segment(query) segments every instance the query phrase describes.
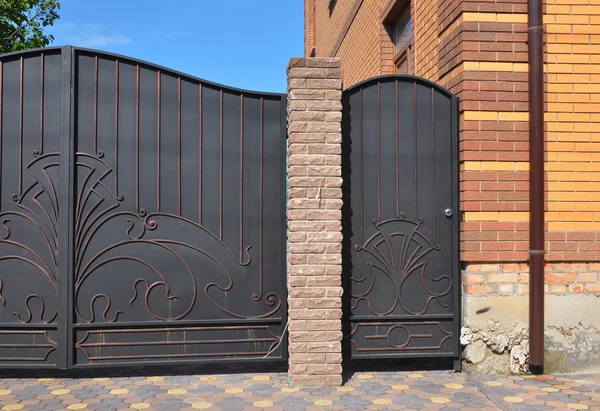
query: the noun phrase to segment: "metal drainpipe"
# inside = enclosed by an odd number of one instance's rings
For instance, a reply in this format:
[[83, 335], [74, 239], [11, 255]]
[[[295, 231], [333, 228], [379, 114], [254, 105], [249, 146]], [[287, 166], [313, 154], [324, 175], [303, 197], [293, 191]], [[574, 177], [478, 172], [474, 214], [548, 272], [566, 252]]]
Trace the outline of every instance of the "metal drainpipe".
[[529, 71], [529, 161], [530, 171], [529, 175], [530, 193], [530, 242], [529, 261], [530, 265], [529, 312], [529, 338], [530, 350], [529, 371], [534, 374], [542, 374], [544, 367], [544, 289], [545, 249], [544, 232], [545, 210], [544, 187], [545, 183], [544, 168], [544, 107], [543, 52], [543, 15], [542, 0], [528, 0], [528, 49]]

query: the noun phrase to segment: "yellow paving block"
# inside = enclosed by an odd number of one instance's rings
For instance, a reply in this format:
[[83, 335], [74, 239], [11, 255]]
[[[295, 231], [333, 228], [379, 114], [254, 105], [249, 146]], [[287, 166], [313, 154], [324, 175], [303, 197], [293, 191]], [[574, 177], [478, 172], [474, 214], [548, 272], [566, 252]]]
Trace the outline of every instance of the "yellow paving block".
[[11, 390], [0, 390], [0, 396], [7, 395], [9, 395], [11, 392]]
[[10, 411], [15, 410], [19, 410], [24, 408], [24, 405], [20, 404], [8, 404], [3, 407], [2, 410]]
[[75, 404], [71, 404], [67, 406], [67, 409], [72, 410], [76, 410], [83, 409], [87, 408], [87, 404], [79, 403]]
[[372, 401], [374, 403], [372, 404], [381, 405], [391, 405], [393, 402], [389, 399], [376, 399]]
[[502, 386], [502, 383], [497, 381], [488, 381], [484, 382], [484, 385], [489, 386], [495, 387]]
[[213, 376], [204, 376], [200, 378], [203, 381], [213, 381], [217, 379], [217, 377]]
[[282, 392], [291, 393], [295, 392], [299, 392], [301, 390], [298, 388], [289, 387], [285, 387], [281, 389]]
[[212, 403], [202, 402], [200, 403], [196, 403], [192, 404], [192, 408], [199, 409], [205, 409], [210, 408], [214, 405]]
[[114, 389], [109, 392], [109, 393], [115, 395], [120, 395], [129, 393], [129, 390], [127, 389]]
[[[333, 405], [333, 402], [329, 400], [316, 400], [315, 402], [314, 400], [314, 405], [321, 406], [329, 406]], [[253, 404], [256, 405], [256, 404], [257, 403]]]
[[263, 401], [254, 402], [253, 404], [255, 407], [264, 408], [270, 407], [274, 404], [270, 401], [263, 400]]
[[69, 389], [57, 389], [59, 390], [55, 390], [51, 391], [51, 394], [54, 395], [65, 395], [70, 393], [72, 391]]
[[519, 403], [524, 401], [523, 398], [515, 396], [506, 396], [508, 397], [504, 397], [504, 399], [506, 402], [513, 403]]
[[352, 387], [348, 386], [344, 386], [340, 387], [337, 387], [337, 391], [346, 392], [350, 392], [356, 390]]
[[170, 389], [168, 390], [168, 394], [177, 395], [186, 394], [188, 390], [180, 388], [175, 388], [177, 389]]
[[154, 376], [152, 377], [148, 377], [147, 380], [150, 381], [162, 381], [164, 378], [160, 376]]
[[449, 384], [445, 384], [446, 389], [447, 388], [454, 389], [460, 389], [465, 387], [461, 384], [453, 383], [447, 383]]
[[431, 401], [431, 402], [439, 404], [445, 404], [451, 402], [450, 399], [443, 397], [435, 397], [430, 399]]
[[567, 404], [567, 407], [571, 409], [582, 410], [587, 410], [590, 408], [587, 406], [582, 404], [576, 403], [569, 403], [571, 404]]
[[136, 404], [131, 404], [130, 408], [137, 409], [146, 409], [151, 407], [151, 404], [147, 403], [134, 403]]
[[244, 391], [243, 388], [229, 388], [225, 390], [225, 392], [231, 394], [242, 393]]
[[373, 375], [369, 374], [358, 374], [357, 377], [359, 379], [364, 380], [373, 378]]
[[258, 375], [260, 376], [254, 376], [253, 379], [257, 381], [266, 381], [270, 380], [270, 376], [262, 375]]
[[391, 387], [394, 391], [395, 390], [399, 391], [406, 390], [410, 389], [410, 386], [401, 384], [399, 385], [395, 385]]

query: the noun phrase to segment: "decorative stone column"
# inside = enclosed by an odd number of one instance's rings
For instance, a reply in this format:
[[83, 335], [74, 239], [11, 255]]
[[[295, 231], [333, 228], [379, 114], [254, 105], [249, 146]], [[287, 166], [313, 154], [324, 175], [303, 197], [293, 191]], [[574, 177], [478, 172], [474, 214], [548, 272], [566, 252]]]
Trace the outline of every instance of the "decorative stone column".
[[288, 203], [288, 286], [289, 318], [289, 373], [291, 384], [301, 386], [336, 386], [342, 383], [341, 347], [342, 333], [341, 321], [342, 313], [341, 253], [342, 247], [341, 218], [342, 199], [341, 156], [341, 85], [340, 59], [331, 58], [291, 59], [288, 69], [288, 125], [289, 143], [288, 152], [289, 180]]

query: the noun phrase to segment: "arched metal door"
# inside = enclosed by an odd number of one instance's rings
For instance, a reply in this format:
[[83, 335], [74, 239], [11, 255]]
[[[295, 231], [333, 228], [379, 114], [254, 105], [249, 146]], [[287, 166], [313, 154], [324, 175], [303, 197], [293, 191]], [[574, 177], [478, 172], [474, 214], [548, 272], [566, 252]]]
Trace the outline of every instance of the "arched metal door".
[[390, 357], [456, 357], [459, 352], [460, 277], [459, 270], [458, 149], [458, 99], [446, 90], [425, 80], [409, 76], [383, 76], [365, 81], [344, 92], [343, 138], [344, 216], [344, 249], [346, 352], [351, 358]]

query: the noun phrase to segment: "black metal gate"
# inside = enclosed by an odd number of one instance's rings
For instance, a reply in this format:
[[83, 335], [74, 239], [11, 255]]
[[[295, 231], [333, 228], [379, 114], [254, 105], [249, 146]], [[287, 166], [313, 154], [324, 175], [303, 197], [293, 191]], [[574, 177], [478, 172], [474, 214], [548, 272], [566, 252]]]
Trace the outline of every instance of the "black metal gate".
[[285, 95], [240, 91], [213, 84], [140, 61], [96, 51], [63, 47], [1, 55], [0, 63], [0, 367], [87, 367], [91, 366], [260, 359], [275, 349], [268, 359], [283, 359], [287, 351], [285, 341], [278, 347], [286, 320], [285, 259]]
[[459, 313], [460, 309], [458, 181], [458, 108], [457, 98], [439, 86], [419, 78], [407, 76], [385, 76], [367, 80], [344, 92], [343, 138], [344, 214], [344, 245], [346, 354], [353, 359], [383, 357], [457, 357], [459, 352]]

